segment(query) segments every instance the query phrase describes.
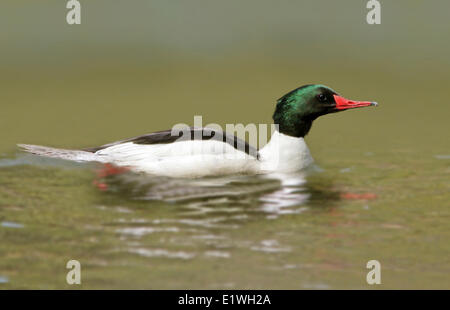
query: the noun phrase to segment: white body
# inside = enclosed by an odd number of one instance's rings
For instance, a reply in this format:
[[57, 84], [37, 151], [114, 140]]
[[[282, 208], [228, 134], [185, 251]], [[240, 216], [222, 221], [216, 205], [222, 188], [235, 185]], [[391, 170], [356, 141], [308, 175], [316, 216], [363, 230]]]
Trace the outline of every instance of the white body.
[[81, 151], [64, 150], [30, 145], [19, 145], [27, 151], [41, 155], [79, 161], [95, 161], [105, 163], [112, 163], [119, 166], [125, 166], [137, 171], [158, 175], [176, 177], [196, 177], [233, 174], [259, 174], [275, 172], [289, 173], [301, 170], [313, 162], [308, 148], [303, 138], [297, 138], [285, 135], [275, 131], [268, 144], [259, 151], [259, 160], [224, 142], [213, 140], [198, 140], [178, 141], [166, 144], [136, 144], [132, 142], [127, 142], [111, 146], [92, 153]]

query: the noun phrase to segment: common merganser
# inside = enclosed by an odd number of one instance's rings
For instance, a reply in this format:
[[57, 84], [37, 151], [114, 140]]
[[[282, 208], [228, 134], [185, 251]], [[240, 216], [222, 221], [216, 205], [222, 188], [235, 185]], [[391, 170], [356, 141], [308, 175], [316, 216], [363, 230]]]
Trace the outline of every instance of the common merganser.
[[377, 102], [363, 101], [354, 101], [343, 98], [330, 88], [323, 85], [312, 84], [302, 86], [286, 94], [277, 101], [276, 108], [273, 117], [274, 124], [278, 127], [273, 133], [269, 142], [259, 151], [234, 135], [228, 134], [218, 130], [207, 128], [190, 128], [186, 131], [177, 133], [172, 130], [160, 131], [96, 147], [79, 150], [67, 150], [41, 146], [20, 144], [18, 146], [31, 153], [39, 155], [77, 161], [90, 161], [114, 164], [118, 166], [126, 166], [133, 170], [157, 175], [177, 177], [196, 177], [233, 174], [261, 174], [277, 172], [286, 173], [296, 172], [310, 165], [313, 161], [308, 148], [304, 140], [316, 118], [323, 115], [360, 107], [377, 106]]

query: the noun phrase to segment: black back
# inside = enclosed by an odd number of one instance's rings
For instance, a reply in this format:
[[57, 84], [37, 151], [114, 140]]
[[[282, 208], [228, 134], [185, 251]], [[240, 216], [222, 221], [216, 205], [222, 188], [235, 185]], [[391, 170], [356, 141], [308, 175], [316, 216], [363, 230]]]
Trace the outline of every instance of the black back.
[[[192, 127], [187, 129], [173, 130], [175, 131], [169, 130], [160, 131], [119, 141], [96, 147], [82, 149], [85, 151], [94, 153], [100, 150], [119, 144], [131, 142], [135, 144], [140, 144], [144, 145], [149, 144], [166, 144], [189, 140], [208, 140], [212, 139], [217, 141], [221, 141], [229, 144], [238, 150], [243, 151], [249, 155], [259, 159], [258, 150], [250, 145], [245, 141], [231, 134], [222, 131], [209, 128], [196, 128]], [[186, 134], [190, 135], [187, 137], [183, 136]]]

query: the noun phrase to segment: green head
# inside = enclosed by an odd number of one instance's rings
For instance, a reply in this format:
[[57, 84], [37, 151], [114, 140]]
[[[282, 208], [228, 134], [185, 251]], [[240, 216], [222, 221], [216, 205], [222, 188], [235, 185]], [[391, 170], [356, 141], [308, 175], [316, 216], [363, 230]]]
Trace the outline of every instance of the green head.
[[286, 94], [277, 101], [276, 109], [273, 115], [274, 123], [279, 125], [279, 131], [284, 134], [296, 137], [304, 137], [309, 131], [314, 120], [321, 115], [347, 110], [347, 109], [374, 105], [378, 105], [376, 102], [362, 101], [354, 101], [343, 98], [327, 86], [316, 84], [302, 86]]

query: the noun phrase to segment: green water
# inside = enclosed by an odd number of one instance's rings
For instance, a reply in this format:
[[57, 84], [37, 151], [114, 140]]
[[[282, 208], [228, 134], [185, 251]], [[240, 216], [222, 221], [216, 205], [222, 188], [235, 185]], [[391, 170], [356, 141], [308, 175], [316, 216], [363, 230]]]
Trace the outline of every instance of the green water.
[[[101, 288], [202, 289], [254, 288], [299, 289], [450, 288], [450, 134], [448, 91], [450, 66], [447, 56], [450, 51], [445, 17], [437, 18], [445, 9], [412, 3], [416, 10], [402, 11], [401, 5], [385, 5], [382, 25], [370, 28], [362, 23], [364, 8], [349, 6], [328, 25], [308, 16], [317, 9], [326, 18], [325, 2], [311, 1], [296, 12], [291, 4], [275, 9], [265, 2], [257, 19], [249, 6], [236, 11], [231, 4], [207, 8], [192, 21], [177, 5], [152, 5], [148, 19], [139, 14], [143, 4], [128, 8], [135, 19], [117, 14], [121, 6], [101, 7], [101, 3], [91, 6], [85, 23], [78, 28], [63, 28], [54, 1], [46, 1], [44, 6], [8, 3], [9, 12], [27, 12], [22, 15], [2, 14], [2, 49], [0, 80], [0, 289], [36, 288], [97, 289]], [[312, 170], [293, 177], [289, 186], [274, 178], [249, 177], [190, 180], [159, 179], [128, 173], [104, 179], [109, 189], [101, 191], [94, 184], [99, 166], [44, 159], [18, 152], [16, 142], [75, 148], [92, 146], [171, 127], [178, 122], [192, 124], [194, 115], [202, 115], [204, 123], [270, 123], [276, 98], [305, 83], [327, 84], [347, 98], [378, 101], [380, 106], [325, 116], [317, 120], [306, 139], [316, 163]], [[69, 286], [66, 282], [66, 263], [73, 258], [81, 262], [82, 286]], [[382, 285], [370, 287], [366, 281], [368, 260], [380, 261]], [[168, 25], [167, 16], [179, 16], [175, 25]], [[97, 18], [102, 12], [109, 15], [105, 20]], [[183, 199], [195, 192], [195, 198]]]

